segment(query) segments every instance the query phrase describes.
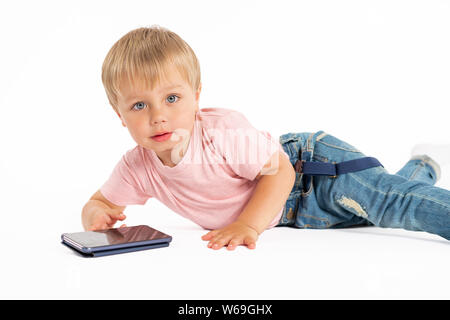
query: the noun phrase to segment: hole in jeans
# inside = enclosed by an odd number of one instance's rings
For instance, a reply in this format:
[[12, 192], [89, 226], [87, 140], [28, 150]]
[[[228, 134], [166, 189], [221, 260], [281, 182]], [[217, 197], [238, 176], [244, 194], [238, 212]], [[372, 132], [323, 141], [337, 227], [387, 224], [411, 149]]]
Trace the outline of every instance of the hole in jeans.
[[338, 203], [348, 208], [352, 209], [353, 212], [357, 215], [363, 218], [368, 218], [368, 214], [367, 213], [362, 207], [359, 203], [352, 199], [343, 196], [342, 198], [338, 200]]

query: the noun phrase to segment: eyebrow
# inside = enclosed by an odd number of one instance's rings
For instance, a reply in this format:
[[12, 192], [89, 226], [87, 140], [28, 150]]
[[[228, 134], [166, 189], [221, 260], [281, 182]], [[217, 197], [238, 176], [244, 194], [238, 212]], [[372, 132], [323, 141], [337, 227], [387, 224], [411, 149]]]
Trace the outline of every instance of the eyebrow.
[[172, 89], [180, 87], [181, 89], [182, 85], [171, 85], [173, 86], [168, 86], [164, 88], [163, 88], [159, 91], [169, 90], [167, 89]]
[[[163, 88], [158, 92], [161, 92], [177, 88], [181, 88], [184, 86], [180, 85], [171, 85], [173, 86], [168, 86]], [[125, 101], [127, 102], [131, 102], [130, 101], [138, 99], [138, 96], [132, 96], [128, 97]]]

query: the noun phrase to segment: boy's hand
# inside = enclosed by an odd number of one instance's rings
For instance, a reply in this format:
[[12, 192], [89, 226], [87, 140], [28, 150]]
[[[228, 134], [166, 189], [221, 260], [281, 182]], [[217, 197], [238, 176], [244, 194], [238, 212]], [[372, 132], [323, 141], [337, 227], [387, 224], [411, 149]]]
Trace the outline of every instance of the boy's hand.
[[244, 223], [236, 221], [223, 228], [211, 231], [206, 234], [202, 236], [202, 240], [211, 241], [208, 243], [208, 247], [214, 249], [219, 249], [226, 244], [228, 250], [234, 250], [237, 246], [242, 244], [247, 246], [250, 249], [254, 249], [256, 246], [256, 242], [258, 238], [258, 232]]
[[[121, 210], [117, 209], [106, 208], [100, 207], [96, 207], [94, 212], [90, 216], [88, 223], [87, 229], [88, 231], [103, 230], [112, 228], [118, 220], [123, 221], [126, 217]], [[123, 224], [120, 226], [123, 227], [127, 225]]]

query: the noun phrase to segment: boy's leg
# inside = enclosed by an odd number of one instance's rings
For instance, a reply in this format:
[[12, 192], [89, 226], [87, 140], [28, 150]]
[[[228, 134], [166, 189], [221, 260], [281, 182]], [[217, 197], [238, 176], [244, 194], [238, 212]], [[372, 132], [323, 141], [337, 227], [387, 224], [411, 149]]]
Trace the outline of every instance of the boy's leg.
[[433, 185], [436, 183], [439, 178], [440, 174], [440, 169], [439, 165], [435, 163], [432, 159], [425, 155], [419, 157], [415, 157], [408, 161], [404, 167], [395, 174], [402, 176], [408, 180], [412, 180], [421, 181]]
[[[374, 225], [382, 227], [403, 228], [408, 230], [423, 231], [439, 235], [450, 241], [450, 191], [416, 180], [408, 180], [403, 177], [383, 172], [377, 172], [372, 168], [360, 172], [347, 174], [345, 184], [338, 183], [342, 187], [341, 191], [335, 191], [336, 206], [353, 211], [371, 221]], [[334, 189], [340, 188], [337, 183]]]
[[[335, 214], [349, 212], [366, 219], [375, 225], [380, 227], [403, 228], [408, 230], [423, 231], [436, 234], [450, 240], [450, 191], [432, 185], [435, 181], [436, 174], [431, 166], [421, 160], [410, 160], [398, 174], [390, 174], [382, 167], [371, 168], [357, 172], [344, 174], [336, 178], [324, 177], [314, 177], [316, 184], [316, 198], [322, 208]], [[346, 143], [332, 136], [328, 135], [316, 143], [314, 152], [317, 158], [332, 162], [340, 162], [365, 156]]]

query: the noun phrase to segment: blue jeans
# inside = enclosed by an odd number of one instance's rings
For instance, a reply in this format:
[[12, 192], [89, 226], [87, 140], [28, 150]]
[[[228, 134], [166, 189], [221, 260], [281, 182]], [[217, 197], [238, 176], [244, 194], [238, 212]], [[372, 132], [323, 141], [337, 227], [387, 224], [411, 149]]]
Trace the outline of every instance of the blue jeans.
[[[326, 176], [305, 176], [297, 172], [296, 180], [285, 206], [283, 214], [277, 226], [289, 226], [299, 228], [338, 228], [373, 225], [380, 227], [401, 228], [408, 230], [423, 231], [439, 235], [450, 241], [450, 191], [445, 189], [433, 186], [436, 181], [436, 172], [426, 159], [409, 160], [403, 168], [395, 174], [389, 174], [386, 169], [380, 166], [334, 177]], [[319, 131], [315, 133], [288, 133], [280, 136], [280, 142], [290, 159], [293, 166], [301, 154], [302, 161], [340, 162], [365, 157], [364, 154], [351, 145], [323, 131]]]

